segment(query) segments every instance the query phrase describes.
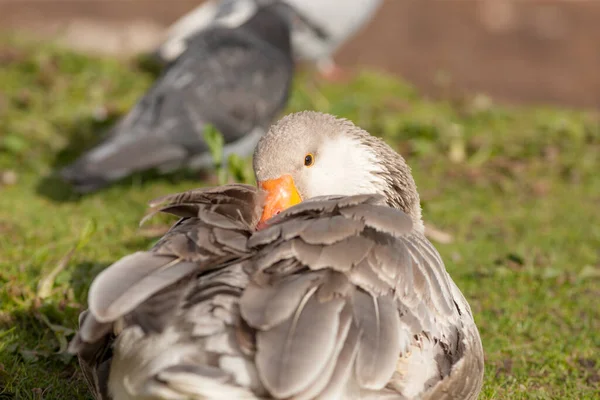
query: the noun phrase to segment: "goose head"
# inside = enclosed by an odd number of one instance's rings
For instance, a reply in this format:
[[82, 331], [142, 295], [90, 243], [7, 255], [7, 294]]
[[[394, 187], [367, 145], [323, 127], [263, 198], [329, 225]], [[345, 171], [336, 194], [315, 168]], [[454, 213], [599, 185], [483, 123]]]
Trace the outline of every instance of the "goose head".
[[411, 171], [405, 160], [382, 140], [371, 135], [348, 120], [322, 113], [311, 111], [304, 111], [288, 115], [273, 125], [267, 133], [260, 140], [254, 152], [253, 167], [258, 185], [267, 192], [264, 210], [259, 227], [263, 225], [269, 218], [294, 205], [317, 196], [340, 195], [379, 194], [385, 197], [387, 205], [401, 210], [412, 218], [414, 229], [423, 231], [419, 196]]

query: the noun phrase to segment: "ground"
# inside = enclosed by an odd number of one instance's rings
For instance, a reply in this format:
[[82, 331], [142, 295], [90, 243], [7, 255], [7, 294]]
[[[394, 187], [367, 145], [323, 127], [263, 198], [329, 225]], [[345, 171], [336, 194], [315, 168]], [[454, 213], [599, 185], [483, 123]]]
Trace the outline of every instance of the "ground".
[[[346, 84], [325, 84], [304, 73], [299, 76], [287, 111], [316, 109], [347, 117], [374, 134], [382, 136], [409, 160], [421, 193], [425, 219], [454, 238], [450, 244], [436, 243], [448, 270], [469, 301], [482, 336], [486, 357], [486, 376], [481, 399], [593, 399], [600, 389], [600, 288], [600, 179], [600, 131], [598, 114], [549, 108], [517, 108], [498, 105], [485, 96], [462, 97], [448, 93], [436, 100], [427, 99], [405, 83], [389, 77], [365, 72]], [[166, 177], [149, 174], [134, 177], [99, 193], [83, 197], [77, 196], [51, 174], [96, 140], [107, 127], [130, 107], [152, 80], [152, 74], [136, 63], [104, 58], [91, 58], [48, 46], [4, 39], [0, 43], [0, 207], [0, 389], [0, 399], [90, 399], [75, 360], [63, 352], [77, 325], [77, 314], [85, 307], [87, 288], [93, 276], [121, 256], [151, 246], [159, 230], [172, 220], [157, 218], [140, 230], [138, 222], [145, 212], [147, 202], [155, 197], [203, 185], [197, 173], [183, 172]]]

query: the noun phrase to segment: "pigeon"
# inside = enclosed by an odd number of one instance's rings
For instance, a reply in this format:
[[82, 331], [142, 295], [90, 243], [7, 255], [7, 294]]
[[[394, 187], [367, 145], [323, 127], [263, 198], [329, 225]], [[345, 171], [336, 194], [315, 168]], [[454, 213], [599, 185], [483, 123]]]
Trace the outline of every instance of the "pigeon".
[[419, 196], [408, 164], [391, 147], [348, 121], [317, 112], [300, 112], [280, 119], [259, 142], [252, 159], [258, 186], [236, 184], [193, 190], [156, 199], [147, 217], [161, 211], [181, 218], [151, 250], [129, 254], [100, 273], [91, 284], [88, 297], [89, 308], [80, 315], [80, 327], [68, 350], [76, 355], [96, 400], [338, 399], [377, 400], [476, 400], [482, 386], [484, 367], [483, 347], [469, 304], [444, 267], [442, 257], [424, 235]]
[[[295, 56], [298, 60], [314, 62], [318, 70], [323, 77], [334, 80], [340, 76], [343, 70], [333, 61], [333, 55], [341, 46], [355, 35], [365, 24], [371, 20], [382, 3], [382, 0], [282, 0], [297, 10], [292, 29], [292, 43]], [[243, 21], [251, 11], [244, 0], [208, 0], [181, 18], [172, 25], [167, 33], [166, 38], [153, 54], [162, 64], [167, 64], [178, 57], [185, 49], [185, 39], [189, 36], [214, 24], [220, 24], [225, 22]]]
[[179, 168], [206, 169], [215, 166], [204, 136], [207, 129], [216, 128], [223, 136], [225, 161], [232, 153], [243, 157], [250, 156], [257, 142], [287, 103], [294, 70], [294, 64], [290, 42], [290, 24], [293, 9], [276, 1], [260, 3], [246, 1], [255, 8], [244, 23], [235, 27], [216, 26], [197, 32], [189, 38], [185, 51], [170, 64], [154, 84], [126, 116], [119, 121], [101, 143], [61, 170], [62, 178], [73, 185], [75, 190], [82, 193], [95, 191], [136, 172], [153, 169], [166, 173]]

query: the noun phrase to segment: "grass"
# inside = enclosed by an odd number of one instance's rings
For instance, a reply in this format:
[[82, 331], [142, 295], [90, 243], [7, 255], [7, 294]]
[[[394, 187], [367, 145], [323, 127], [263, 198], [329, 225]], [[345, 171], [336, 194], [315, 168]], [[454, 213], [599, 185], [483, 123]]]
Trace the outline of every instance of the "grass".
[[[594, 113], [547, 108], [514, 108], [496, 105], [484, 96], [457, 96], [449, 89], [441, 100], [428, 100], [406, 84], [381, 75], [365, 72], [346, 85], [323, 84], [307, 76], [298, 77], [288, 110], [317, 109], [348, 117], [374, 134], [382, 136], [408, 158], [421, 191], [425, 219], [454, 236], [453, 244], [436, 244], [452, 276], [471, 303], [483, 339], [487, 366], [482, 399], [592, 399], [600, 389], [600, 214], [597, 207], [600, 202], [600, 139], [599, 116]], [[149, 246], [154, 240], [151, 230], [169, 220], [152, 220], [150, 230], [140, 231], [137, 223], [145, 211], [147, 201], [158, 196], [203, 185], [196, 174], [184, 172], [166, 177], [136, 176], [99, 193], [81, 198], [53, 177], [51, 173], [97, 139], [101, 132], [132, 105], [153, 78], [134, 63], [104, 58], [92, 58], [48, 46], [6, 39], [0, 42], [0, 165], [4, 183], [0, 192], [0, 399], [90, 399], [75, 361], [63, 352], [77, 325], [77, 314], [85, 307], [87, 286], [98, 272], [121, 256]]]

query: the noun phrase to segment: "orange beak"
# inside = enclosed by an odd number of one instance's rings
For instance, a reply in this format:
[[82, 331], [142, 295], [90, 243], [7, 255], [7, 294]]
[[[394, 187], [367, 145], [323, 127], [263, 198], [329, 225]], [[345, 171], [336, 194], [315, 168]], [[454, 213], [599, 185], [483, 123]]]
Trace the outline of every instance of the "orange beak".
[[266, 198], [262, 216], [257, 226], [258, 229], [263, 229], [266, 225], [266, 221], [288, 208], [300, 203], [302, 200], [294, 183], [293, 178], [289, 175], [284, 175], [278, 178], [259, 182], [259, 186], [267, 192], [267, 196]]

